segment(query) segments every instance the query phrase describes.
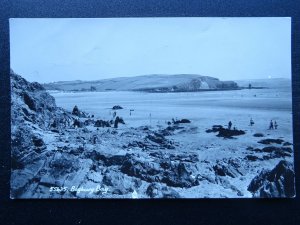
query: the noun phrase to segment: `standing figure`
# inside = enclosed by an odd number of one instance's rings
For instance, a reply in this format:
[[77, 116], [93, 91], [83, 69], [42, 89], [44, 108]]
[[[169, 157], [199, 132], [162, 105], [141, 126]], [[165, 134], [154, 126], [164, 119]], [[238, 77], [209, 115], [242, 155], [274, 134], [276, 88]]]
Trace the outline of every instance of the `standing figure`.
[[131, 116], [133, 111], [135, 110], [131, 109], [130, 110], [130, 116]]
[[254, 124], [254, 122], [252, 118], [250, 120], [250, 126], [253, 126]]
[[113, 116], [114, 119], [116, 116], [116, 111], [114, 111]]
[[273, 130], [274, 128], [273, 121], [271, 119], [270, 123], [269, 130]]
[[274, 125], [275, 129], [277, 129], [278, 125], [276, 121], [274, 121]]
[[230, 130], [232, 126], [232, 122], [230, 120], [228, 124], [228, 129]]

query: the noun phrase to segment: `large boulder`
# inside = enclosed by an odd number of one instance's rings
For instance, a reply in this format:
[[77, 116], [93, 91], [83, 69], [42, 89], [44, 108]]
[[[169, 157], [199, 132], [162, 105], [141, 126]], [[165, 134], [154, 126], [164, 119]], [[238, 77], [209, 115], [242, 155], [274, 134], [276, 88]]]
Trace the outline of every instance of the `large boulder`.
[[72, 115], [79, 117], [85, 117], [83, 118], [90, 117], [90, 115], [89, 115], [84, 112], [80, 110], [79, 109], [77, 105], [75, 105], [72, 111]]
[[96, 120], [95, 124], [93, 125], [96, 127], [111, 127], [111, 125], [109, 121], [105, 121], [100, 119], [101, 120]]
[[241, 164], [241, 161], [236, 159], [237, 160], [230, 159], [228, 160], [222, 160], [217, 161], [217, 164], [213, 166], [213, 170], [214, 170], [216, 175], [221, 176], [228, 176], [234, 178], [238, 177], [245, 174], [245, 172]]
[[76, 116], [80, 116], [80, 112], [78, 107], [79, 106], [75, 105], [72, 111], [72, 114]]
[[293, 166], [293, 164], [282, 159], [274, 169], [270, 171], [268, 170], [263, 171], [253, 179], [248, 187], [248, 191], [250, 191], [253, 195], [253, 197], [258, 197], [267, 198], [278, 197], [276, 198], [286, 197], [290, 198], [295, 196], [295, 176]]
[[195, 173], [195, 170], [190, 164], [181, 162], [173, 162], [164, 160], [159, 162], [161, 163], [140, 161], [131, 157], [130, 159], [124, 161], [121, 167], [121, 172], [126, 174], [143, 180], [151, 183], [154, 182], [160, 182], [165, 184], [168, 186], [185, 188], [199, 185], [198, 179], [191, 174]]
[[224, 128], [220, 130], [217, 136], [219, 137], [228, 138], [232, 138], [234, 136], [244, 135], [245, 133], [246, 132], [242, 130], [232, 129], [226, 129]]

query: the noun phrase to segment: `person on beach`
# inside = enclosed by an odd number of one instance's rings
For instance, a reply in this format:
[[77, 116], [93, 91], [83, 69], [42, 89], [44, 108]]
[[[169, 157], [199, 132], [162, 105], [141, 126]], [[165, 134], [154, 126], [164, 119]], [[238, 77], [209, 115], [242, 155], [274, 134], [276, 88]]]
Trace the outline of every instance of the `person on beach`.
[[250, 126], [253, 126], [254, 124], [254, 122], [252, 118], [250, 120]]
[[135, 110], [131, 109], [130, 110], [130, 116], [131, 116], [133, 111]]
[[232, 122], [230, 120], [228, 124], [228, 129], [230, 130], [232, 126]]
[[274, 121], [274, 126], [276, 130], [278, 127], [278, 125], [276, 121]]
[[273, 130], [274, 129], [274, 125], [272, 120], [270, 121], [269, 130]]

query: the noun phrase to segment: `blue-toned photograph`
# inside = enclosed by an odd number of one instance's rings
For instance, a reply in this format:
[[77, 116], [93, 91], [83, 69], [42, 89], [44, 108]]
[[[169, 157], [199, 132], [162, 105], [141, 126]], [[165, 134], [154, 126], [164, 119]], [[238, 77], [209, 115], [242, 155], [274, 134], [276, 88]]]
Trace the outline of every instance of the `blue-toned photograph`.
[[116, 18], [32, 19], [22, 18], [10, 19], [11, 111], [11, 199], [83, 199], [88, 198], [97, 199], [124, 198], [128, 199], [153, 198], [295, 198], [295, 189], [292, 106], [291, 55], [291, 18], [285, 17], [227, 17], [179, 17], [163, 18], [154, 17], [150, 18]]

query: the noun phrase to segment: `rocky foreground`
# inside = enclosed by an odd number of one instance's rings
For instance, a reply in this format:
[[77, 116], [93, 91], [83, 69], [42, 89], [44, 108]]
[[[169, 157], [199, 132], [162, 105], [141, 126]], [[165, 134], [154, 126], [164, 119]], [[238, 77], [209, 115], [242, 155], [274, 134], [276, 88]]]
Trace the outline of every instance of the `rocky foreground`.
[[[200, 196], [193, 193], [204, 191], [201, 197], [291, 197], [295, 196], [294, 182], [293, 155], [292, 144], [282, 139], [265, 138], [263, 134], [256, 134], [261, 148], [245, 146], [243, 156], [226, 158], [213, 161], [202, 160], [199, 154], [211, 151], [209, 146], [201, 146], [193, 151], [188, 151], [179, 137], [193, 133], [197, 129], [188, 119], [174, 120], [165, 125], [155, 129], [147, 126], [143, 126], [136, 128], [121, 128], [125, 122], [118, 116], [109, 121], [104, 121], [81, 111], [77, 106], [72, 113], [56, 106], [54, 98], [46, 92], [40, 84], [28, 82], [20, 76], [11, 72], [12, 104], [11, 111], [12, 153], [11, 198], [175, 198]], [[216, 124], [205, 132], [225, 140], [237, 138], [241, 135], [245, 135], [245, 131], [239, 130], [230, 130]], [[258, 173], [252, 173], [258, 164], [277, 162], [272, 169], [261, 168]]]

